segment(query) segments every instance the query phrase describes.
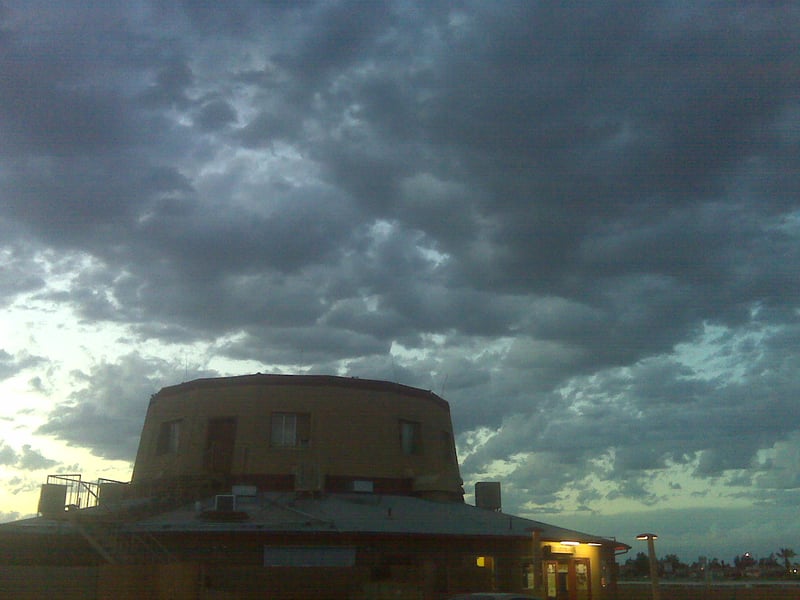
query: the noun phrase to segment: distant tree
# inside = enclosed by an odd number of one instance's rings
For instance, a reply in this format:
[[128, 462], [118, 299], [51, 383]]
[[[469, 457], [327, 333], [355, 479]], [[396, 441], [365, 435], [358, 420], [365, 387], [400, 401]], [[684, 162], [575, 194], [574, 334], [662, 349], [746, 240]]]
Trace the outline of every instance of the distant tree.
[[688, 568], [686, 564], [681, 562], [679, 558], [676, 554], [668, 554], [658, 561], [661, 566], [661, 570], [667, 573], [671, 573], [675, 574]]
[[648, 555], [643, 552], [638, 552], [635, 558], [629, 559], [624, 563], [631, 574], [637, 576], [644, 576], [649, 574], [649, 560]]
[[779, 566], [775, 556], [775, 553], [771, 553], [768, 557], [761, 558], [758, 562], [759, 566], [766, 567], [772, 567]]
[[737, 555], [734, 559], [734, 566], [736, 571], [741, 577], [747, 569], [756, 565], [756, 561], [749, 552], [739, 556]]
[[781, 548], [777, 554], [778, 557], [782, 558], [784, 562], [784, 566], [787, 574], [791, 572], [791, 559], [797, 555], [791, 548]]
[[680, 564], [680, 560], [676, 554], [667, 554], [662, 558], [660, 562], [671, 565], [673, 568], [678, 566]]

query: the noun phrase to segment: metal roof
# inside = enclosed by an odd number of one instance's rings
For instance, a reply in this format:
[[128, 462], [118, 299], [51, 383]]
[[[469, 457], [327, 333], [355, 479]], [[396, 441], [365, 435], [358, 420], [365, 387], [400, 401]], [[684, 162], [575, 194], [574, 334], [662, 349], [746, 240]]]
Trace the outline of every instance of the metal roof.
[[253, 497], [237, 497], [237, 511], [243, 520], [226, 520], [224, 513], [213, 514], [213, 497], [198, 505], [188, 505], [131, 523], [131, 529], [136, 531], [163, 532], [212, 532], [231, 531], [303, 533], [328, 532], [355, 534], [394, 534], [436, 536], [479, 537], [483, 536], [529, 538], [533, 529], [538, 529], [543, 540], [560, 541], [567, 540], [587, 543], [591, 542], [622, 549], [630, 547], [611, 539], [576, 531], [529, 519], [455, 502], [438, 502], [405, 496], [362, 494], [357, 493], [316, 495], [266, 492]]
[[[291, 492], [263, 492], [253, 496], [236, 498], [236, 512], [214, 511], [214, 497], [177, 507], [157, 509], [158, 499], [126, 501], [116, 505], [94, 507], [80, 510], [81, 518], [102, 520], [111, 517], [127, 531], [160, 534], [244, 533], [384, 535], [464, 537], [529, 538], [534, 530], [539, 530], [542, 541], [570, 541], [599, 544], [619, 550], [627, 550], [631, 547], [615, 540], [458, 502], [438, 502], [407, 496], [350, 493], [313, 495]], [[26, 536], [75, 534], [74, 526], [69, 520], [35, 517], [0, 525], [0, 534], [21, 534]], [[150, 511], [142, 509], [152, 502]], [[130, 521], [125, 520], [125, 514], [130, 514]]]

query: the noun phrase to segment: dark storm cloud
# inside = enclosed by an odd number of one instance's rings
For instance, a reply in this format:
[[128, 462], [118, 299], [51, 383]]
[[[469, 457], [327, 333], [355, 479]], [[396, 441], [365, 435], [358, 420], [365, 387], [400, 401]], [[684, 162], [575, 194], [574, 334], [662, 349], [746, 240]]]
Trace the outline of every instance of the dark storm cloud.
[[32, 248], [30, 244], [24, 243], [15, 243], [10, 241], [20, 233], [9, 223], [4, 223], [0, 218], [0, 236], [9, 241], [0, 251], [0, 261], [2, 265], [0, 272], [0, 306], [4, 307], [12, 303], [18, 295], [36, 291], [42, 288], [46, 285], [44, 270], [41, 263], [36, 261], [36, 248]]
[[150, 396], [162, 387], [180, 379], [213, 376], [211, 372], [192, 369], [190, 378], [187, 369], [160, 359], [145, 358], [135, 352], [121, 358], [117, 364], [102, 363], [93, 366], [89, 372], [78, 371], [71, 374], [81, 388], [71, 394], [69, 400], [55, 406], [48, 417], [48, 421], [38, 429], [37, 433], [53, 436], [70, 444], [90, 448], [95, 455], [112, 459], [133, 460], [135, 455]]
[[[579, 497], [626, 496], [653, 503], [650, 475], [680, 464], [702, 478], [723, 477], [777, 487], [778, 471], [756, 458], [765, 448], [787, 457], [800, 421], [791, 403], [799, 390], [797, 340], [800, 256], [798, 114], [800, 16], [794, 3], [531, 3], [276, 3], [139, 3], [67, 10], [20, 3], [7, 5], [0, 47], [0, 225], [10, 276], [0, 272], [0, 296], [7, 304], [27, 293], [72, 309], [86, 322], [116, 321], [140, 339], [205, 342], [220, 356], [291, 368], [382, 377], [439, 391], [450, 401], [463, 444], [480, 427], [497, 433], [465, 462], [465, 478], [484, 474], [495, 461], [519, 457], [509, 482], [541, 504], [555, 506], [560, 490], [595, 472], [606, 489], [574, 488]], [[166, 366], [130, 359], [86, 373], [85, 388], [55, 410], [41, 431], [93, 447], [98, 454], [131, 457], [145, 400], [166, 377]], [[52, 288], [44, 264], [51, 264], [70, 285]], [[111, 386], [117, 368], [132, 384], [124, 393]], [[112, 451], [112, 431], [119, 427], [125, 441]]]
[[214, 131], [219, 129], [236, 121], [236, 113], [232, 106], [223, 100], [212, 100], [202, 106], [194, 120], [195, 124], [203, 130], [208, 131]]

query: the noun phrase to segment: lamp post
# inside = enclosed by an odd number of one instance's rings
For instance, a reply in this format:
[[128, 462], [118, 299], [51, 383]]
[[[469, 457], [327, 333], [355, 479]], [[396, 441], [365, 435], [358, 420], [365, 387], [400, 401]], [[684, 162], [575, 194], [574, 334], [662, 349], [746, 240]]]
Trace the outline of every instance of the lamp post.
[[657, 561], [655, 551], [654, 541], [658, 536], [652, 533], [643, 533], [636, 536], [636, 540], [647, 540], [648, 544], [648, 550], [650, 571], [650, 575], [652, 591], [652, 600], [660, 600], [660, 592], [658, 582], [658, 574]]

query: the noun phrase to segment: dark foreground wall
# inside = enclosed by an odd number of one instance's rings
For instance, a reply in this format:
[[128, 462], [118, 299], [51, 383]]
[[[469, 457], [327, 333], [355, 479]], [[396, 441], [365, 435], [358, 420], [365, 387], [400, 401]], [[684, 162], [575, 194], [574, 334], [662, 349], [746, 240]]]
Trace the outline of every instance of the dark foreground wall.
[[17, 600], [40, 600], [44, 598], [56, 598], [60, 600], [95, 600], [97, 596], [96, 592], [98, 576], [98, 567], [10, 566], [0, 565], [0, 598], [7, 598]]
[[[793, 583], [782, 584], [778, 583], [737, 582], [716, 584], [708, 586], [701, 584], [686, 584], [660, 583], [661, 600], [800, 600], [800, 585]], [[619, 582], [617, 600], [651, 600], [651, 584]]]
[[39, 600], [51, 598], [59, 600], [193, 600], [200, 598], [198, 582], [198, 565], [189, 563], [176, 563], [151, 567], [141, 565], [127, 566], [105, 565], [94, 567], [22, 566], [0, 566], [0, 598], [18, 600]]

